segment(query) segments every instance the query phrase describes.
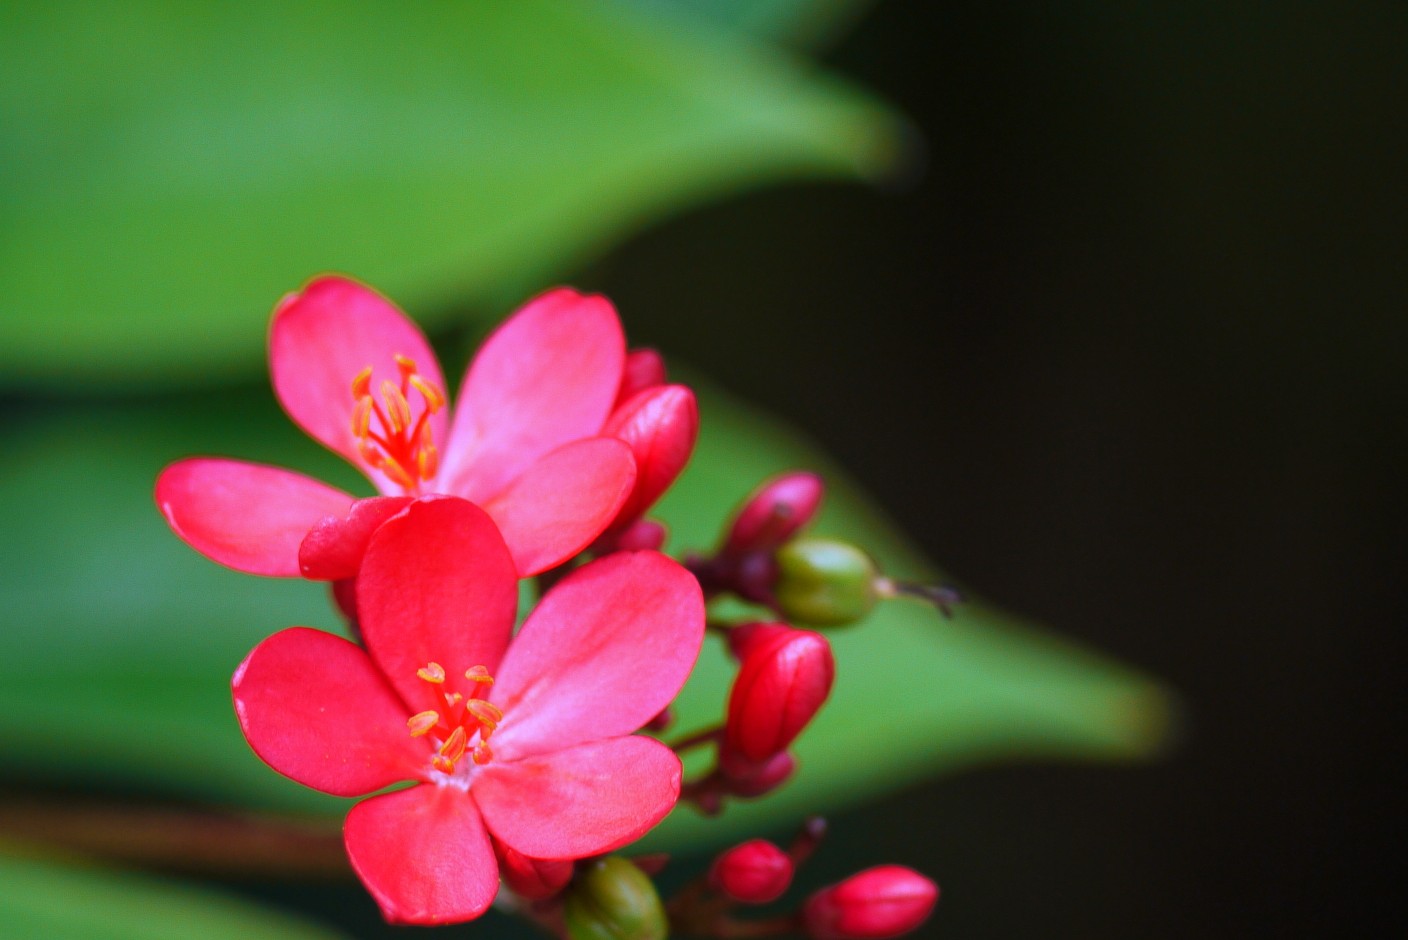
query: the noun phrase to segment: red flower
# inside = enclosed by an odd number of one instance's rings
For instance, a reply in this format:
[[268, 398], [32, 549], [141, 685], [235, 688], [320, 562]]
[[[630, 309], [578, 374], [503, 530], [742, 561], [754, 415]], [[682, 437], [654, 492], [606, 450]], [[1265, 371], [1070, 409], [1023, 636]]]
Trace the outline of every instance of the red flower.
[[615, 311], [606, 299], [557, 288], [527, 303], [489, 338], [467, 371], [453, 416], [437, 360], [420, 330], [387, 300], [363, 285], [341, 277], [323, 277], [283, 300], [274, 311], [270, 334], [270, 367], [275, 392], [290, 417], [305, 431], [365, 473], [383, 496], [362, 501], [301, 474], [264, 465], [208, 457], [183, 460], [167, 468], [157, 481], [156, 502], [177, 534], [207, 557], [236, 569], [256, 574], [336, 580], [355, 576], [368, 538], [378, 525], [414, 498], [429, 494], [457, 495], [483, 506], [503, 533], [521, 577], [536, 574], [578, 553], [615, 521], [624, 506], [636, 515], [663, 490], [661, 470], [641, 471], [645, 493], [638, 493], [635, 458], [646, 438], [681, 467], [694, 438], [692, 393], [678, 385], [649, 390], [689, 402], [666, 410], [650, 429], [630, 421], [630, 433], [606, 428], [627, 379], [625, 342]]
[[306, 785], [339, 796], [361, 796], [406, 780], [417, 785], [370, 797], [351, 808], [344, 835], [353, 866], [390, 921], [425, 924], [469, 920], [487, 909], [499, 886], [494, 843], [530, 860], [574, 859], [610, 851], [641, 836], [667, 814], [678, 798], [682, 767], [672, 751], [653, 739], [632, 735], [675, 697], [691, 669], [703, 639], [704, 609], [699, 585], [682, 567], [655, 552], [619, 553], [575, 570], [543, 598], [514, 639], [516, 568], [494, 524], [483, 511], [462, 499], [435, 497], [413, 502], [372, 534], [356, 589], [365, 649], [333, 635], [302, 627], [283, 630], [258, 645], [237, 670], [232, 683], [235, 707], [247, 741], [272, 768]]

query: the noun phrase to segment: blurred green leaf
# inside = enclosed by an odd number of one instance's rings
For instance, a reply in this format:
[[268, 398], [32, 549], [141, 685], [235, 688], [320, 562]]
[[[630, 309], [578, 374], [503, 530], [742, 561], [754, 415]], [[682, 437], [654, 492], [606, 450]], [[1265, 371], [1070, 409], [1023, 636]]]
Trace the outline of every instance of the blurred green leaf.
[[893, 165], [899, 150], [898, 119], [872, 99], [765, 46], [605, 0], [524, 0], [503, 4], [251, 3], [200, 6], [149, 0], [115, 5], [59, 3], [0, 7], [0, 362], [6, 384], [170, 384], [252, 372], [261, 358], [270, 301], [320, 271], [346, 271], [377, 285], [432, 328], [469, 309], [502, 309], [661, 214], [741, 188], [795, 176], [876, 177]]
[[632, 0], [640, 6], [671, 15], [686, 17], [758, 38], [805, 48], [816, 48], [834, 39], [863, 14], [875, 0], [712, 0], [702, 3], [697, 0]]
[[[0, 517], [8, 520], [15, 552], [0, 572], [0, 605], [7, 621], [0, 633], [0, 767], [25, 778], [156, 790], [267, 808], [344, 811], [347, 802], [320, 796], [273, 774], [248, 751], [235, 724], [227, 684], [234, 666], [264, 635], [295, 623], [334, 629], [338, 623], [319, 584], [259, 579], [221, 569], [199, 557], [170, 534], [150, 501], [151, 482], [166, 460], [191, 451], [222, 452], [309, 469], [349, 486], [353, 472], [300, 436], [267, 399], [233, 393], [144, 407], [140, 412], [53, 410], [7, 428], [7, 472], [0, 485]], [[1127, 669], [1023, 626], [983, 603], [967, 604], [951, 623], [924, 606], [895, 600], [860, 626], [832, 632], [840, 669], [834, 696], [797, 747], [802, 769], [791, 785], [764, 801], [734, 805], [721, 820], [704, 825], [690, 809], [677, 812], [654, 839], [657, 846], [716, 841], [891, 789], [930, 775], [996, 761], [1037, 758], [1120, 760], [1142, 757], [1159, 747], [1169, 707], [1161, 688]], [[750, 409], [701, 386], [702, 436], [695, 461], [659, 511], [672, 528], [672, 550], [710, 547], [728, 510], [763, 476], [788, 468], [813, 466], [826, 474], [831, 489], [818, 532], [843, 536], [870, 549], [893, 576], [924, 578], [935, 574], [883, 516], [811, 445]], [[731, 673], [718, 643], [711, 639], [679, 706], [678, 734], [721, 719]]]
[[79, 868], [0, 855], [0, 931], [7, 940], [191, 940], [247, 940], [253, 936], [273, 940], [334, 940], [334, 932], [229, 897], [176, 883], [94, 868]]

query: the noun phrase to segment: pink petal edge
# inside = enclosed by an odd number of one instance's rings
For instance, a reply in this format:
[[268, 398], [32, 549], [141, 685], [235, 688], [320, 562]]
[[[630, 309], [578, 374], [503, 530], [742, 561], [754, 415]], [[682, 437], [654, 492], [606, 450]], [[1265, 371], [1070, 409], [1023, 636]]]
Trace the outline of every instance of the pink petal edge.
[[633, 490], [637, 471], [628, 446], [613, 438], [599, 436], [564, 445], [533, 464], [499, 496], [483, 505], [499, 528], [515, 560], [520, 578], [532, 576], [571, 558], [592, 542], [616, 517]]
[[442, 467], [436, 488], [481, 503], [498, 495], [535, 461], [568, 442], [598, 434], [614, 402], [620, 384], [625, 356], [624, 335], [614, 309], [606, 298], [559, 287], [530, 300], [489, 337], [468, 368], [457, 403], [449, 441], [442, 451]]
[[[276, 394], [290, 418], [316, 440], [348, 460], [371, 479], [381, 493], [399, 496], [403, 490], [380, 472], [369, 467], [359, 453], [351, 425], [353, 403], [350, 383], [366, 366], [373, 366], [371, 389], [374, 397], [384, 379], [399, 384], [400, 376], [394, 357], [398, 354], [414, 360], [421, 375], [444, 394], [446, 388], [436, 356], [418, 327], [387, 299], [365, 285], [342, 276], [323, 276], [308, 283], [302, 291], [284, 297], [275, 309], [270, 326], [269, 345], [270, 373]], [[446, 441], [447, 415], [444, 409], [428, 418], [436, 445], [443, 447]], [[419, 414], [420, 405], [413, 405], [413, 413]]]
[[159, 474], [154, 493], [156, 504], [175, 533], [186, 543], [210, 559], [239, 571], [265, 576], [298, 577], [298, 547], [310, 528], [325, 516], [345, 513], [354, 497], [304, 475], [288, 470], [266, 465], [219, 458], [190, 458], [170, 465]]
[[493, 739], [494, 753], [511, 760], [636, 731], [670, 703], [684, 683], [698, 655], [704, 632], [704, 604], [698, 581], [680, 565], [659, 553], [618, 552], [575, 570], [543, 597], [512, 643], [499, 670], [489, 699], [504, 711], [505, 720]]
[[498, 865], [479, 811], [465, 792], [452, 787], [422, 785], [373, 797], [354, 806], [347, 817], [343, 835], [352, 866], [381, 909], [387, 921], [396, 924], [435, 925], [468, 921], [482, 915], [493, 902], [499, 883]]
[[648, 737], [628, 736], [598, 741], [518, 761], [490, 763], [478, 774], [471, 792], [494, 836], [520, 853], [542, 859], [579, 858], [610, 851], [640, 838], [669, 813], [678, 799], [682, 772], [680, 760], [668, 747]]
[[237, 718], [251, 748], [273, 769], [307, 786], [339, 796], [358, 796], [425, 774], [429, 769], [430, 751], [425, 742], [411, 737], [405, 723], [412, 713], [389, 686], [363, 650], [345, 639], [303, 626], [277, 632], [254, 647], [232, 677], [232, 694]]

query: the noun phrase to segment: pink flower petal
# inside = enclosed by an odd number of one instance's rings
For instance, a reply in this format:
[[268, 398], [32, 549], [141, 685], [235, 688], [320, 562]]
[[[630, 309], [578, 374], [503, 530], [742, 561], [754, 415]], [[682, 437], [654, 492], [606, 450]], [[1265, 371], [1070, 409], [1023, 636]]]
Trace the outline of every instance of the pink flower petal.
[[308, 532], [323, 516], [344, 514], [354, 497], [294, 471], [258, 464], [214, 458], [192, 458], [172, 464], [159, 475], [155, 489], [155, 502], [176, 534], [188, 544], [214, 561], [246, 573], [285, 577], [298, 577], [298, 546]]
[[499, 876], [493, 850], [480, 813], [464, 791], [451, 787], [423, 785], [374, 797], [355, 805], [347, 817], [344, 833], [348, 853], [353, 867], [390, 923], [428, 925], [463, 922], [480, 916], [491, 904], [498, 890]]
[[309, 787], [340, 796], [358, 796], [429, 772], [430, 751], [425, 742], [411, 737], [406, 722], [411, 714], [362, 649], [341, 637], [298, 626], [281, 631], [259, 643], [238, 668], [231, 682], [235, 709], [245, 737], [256, 753], [275, 770]]
[[604, 428], [603, 433], [619, 438], [631, 447], [637, 469], [636, 483], [630, 496], [620, 513], [617, 525], [623, 527], [647, 511], [676, 479], [690, 458], [697, 436], [699, 421], [695, 396], [689, 388], [678, 384], [648, 389], [637, 394], [613, 413]]
[[472, 793], [495, 837], [520, 853], [542, 859], [579, 858], [607, 852], [640, 838], [669, 812], [677, 801], [681, 779], [681, 762], [668, 747], [650, 738], [631, 736], [593, 742], [519, 761], [495, 761], [486, 766], [473, 781]]
[[499, 494], [532, 463], [565, 443], [598, 434], [613, 404], [621, 379], [625, 353], [622, 329], [613, 307], [605, 298], [560, 287], [530, 301], [492, 334], [469, 366], [458, 401], [450, 441], [445, 449], [437, 489], [481, 503]]
[[379, 527], [372, 536], [357, 579], [357, 607], [362, 636], [370, 654], [402, 697], [419, 710], [440, 708], [432, 686], [417, 677], [417, 671], [434, 661], [448, 674], [447, 691], [454, 691], [468, 668], [480, 664], [495, 674], [514, 625], [517, 597], [517, 576], [513, 561], [494, 523], [479, 507], [454, 497], [429, 497], [414, 502]]
[[624, 364], [622, 378], [617, 394], [616, 408], [623, 404], [637, 393], [651, 387], [666, 384], [666, 368], [663, 358], [659, 352], [650, 348], [639, 348], [628, 351]]
[[307, 534], [299, 546], [298, 557], [301, 574], [308, 579], [335, 581], [356, 577], [372, 533], [387, 519], [404, 509], [411, 501], [411, 497], [372, 497], [355, 501], [346, 514], [325, 516]]
[[631, 492], [637, 471], [628, 446], [615, 438], [595, 437], [565, 445], [537, 461], [497, 497], [483, 505], [498, 526], [514, 558], [520, 577], [528, 577], [554, 566], [578, 553], [595, 539], [618, 514]]
[[[414, 361], [419, 373], [443, 394], [446, 388], [436, 357], [420, 330], [388, 300], [362, 284], [343, 277], [328, 276], [311, 281], [302, 292], [285, 296], [274, 312], [270, 335], [270, 371], [276, 394], [290, 417], [311, 436], [364, 471], [383, 493], [400, 495], [403, 489], [367, 465], [358, 450], [351, 423], [354, 399], [350, 388], [354, 378], [369, 365], [373, 368], [370, 387], [375, 397], [383, 381], [400, 384], [400, 374], [394, 357], [399, 354]], [[447, 413], [442, 409], [428, 418], [435, 444], [444, 447]], [[413, 414], [419, 415], [422, 403], [412, 392]]]
[[669, 704], [684, 683], [698, 655], [704, 630], [704, 606], [698, 582], [682, 566], [655, 552], [618, 552], [574, 571], [545, 595], [517, 635], [499, 670], [490, 698], [506, 715], [492, 742], [495, 755], [511, 760], [636, 731]]

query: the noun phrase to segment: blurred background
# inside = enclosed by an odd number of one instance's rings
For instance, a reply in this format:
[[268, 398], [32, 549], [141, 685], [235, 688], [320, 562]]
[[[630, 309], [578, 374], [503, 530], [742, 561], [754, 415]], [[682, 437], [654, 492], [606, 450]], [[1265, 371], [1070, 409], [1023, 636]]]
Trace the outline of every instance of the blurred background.
[[[317, 586], [266, 582], [219, 570], [176, 542], [150, 505], [150, 481], [165, 462], [193, 452], [290, 464], [356, 485], [280, 416], [263, 372], [264, 332], [274, 300], [326, 269], [374, 283], [426, 326], [455, 375], [485, 331], [529, 294], [558, 281], [608, 294], [636, 344], [657, 346], [702, 391], [705, 428], [697, 463], [662, 510], [677, 548], [708, 546], [727, 508], [764, 474], [803, 463], [843, 469], [823, 527], [865, 543], [899, 572], [944, 573], [1013, 616], [979, 603], [948, 625], [921, 607], [896, 608], [836, 641], [843, 680], [786, 795], [729, 817], [721, 836], [682, 824], [659, 839], [700, 869], [715, 839], [785, 832], [811, 806], [832, 810], [833, 839], [802, 879], [808, 889], [880, 861], [904, 862], [937, 878], [945, 894], [923, 937], [1228, 937], [1387, 933], [1405, 920], [1385, 864], [1401, 841], [1402, 562], [1405, 303], [1405, 19], [1402, 4], [994, 4], [757, 0], [534, 3], [511, 5], [53, 5], [0, 7], [0, 320], [5, 555], [0, 581], [0, 932], [10, 936], [240, 936], [391, 936], [361, 888], [319, 868], [320, 841], [341, 812], [263, 769], [239, 741], [223, 683], [253, 641], [290, 622], [335, 626]], [[272, 853], [209, 822], [207, 810], [309, 813], [308, 870], [261, 877], [249, 867]], [[706, 721], [723, 693], [691, 687], [690, 714]], [[506, 935], [514, 925], [498, 919], [446, 933]], [[1024, 632], [1014, 615], [1106, 657]]]

